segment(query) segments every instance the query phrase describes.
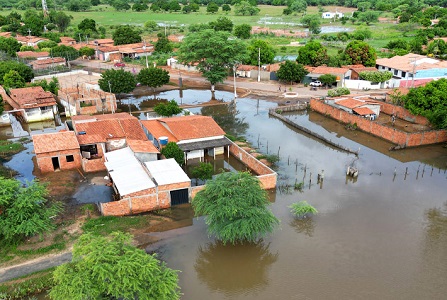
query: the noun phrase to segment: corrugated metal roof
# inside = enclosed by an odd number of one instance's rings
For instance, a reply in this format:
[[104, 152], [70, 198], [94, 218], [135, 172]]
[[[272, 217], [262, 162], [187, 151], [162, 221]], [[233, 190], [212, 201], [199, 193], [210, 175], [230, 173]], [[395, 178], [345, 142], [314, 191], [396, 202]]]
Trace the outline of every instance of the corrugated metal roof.
[[146, 189], [153, 188], [155, 187], [155, 183], [151, 179], [130, 148], [126, 146], [126, 148], [105, 153], [106, 160], [105, 165], [120, 195], [123, 196]]
[[180, 166], [177, 163], [173, 158], [169, 159], [161, 160], [156, 161], [144, 162], [151, 175], [159, 186], [162, 185], [172, 184], [175, 183], [190, 182], [190, 179]]

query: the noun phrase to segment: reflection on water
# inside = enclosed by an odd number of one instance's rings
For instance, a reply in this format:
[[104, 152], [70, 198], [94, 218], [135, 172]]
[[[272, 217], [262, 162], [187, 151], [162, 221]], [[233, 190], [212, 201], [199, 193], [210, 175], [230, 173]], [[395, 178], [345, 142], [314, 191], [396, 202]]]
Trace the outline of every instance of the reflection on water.
[[201, 108], [200, 113], [205, 116], [212, 116], [214, 120], [218, 123], [227, 134], [231, 134], [237, 136], [243, 136], [249, 126], [244, 117], [241, 117], [240, 112], [236, 108], [235, 104], [231, 104], [229, 105], [225, 105], [207, 106]]
[[194, 267], [197, 273], [199, 280], [205, 283], [210, 290], [221, 292], [228, 296], [241, 293], [257, 293], [265, 287], [268, 283], [268, 269], [278, 260], [278, 253], [272, 253], [269, 249], [269, 245], [263, 242], [232, 245], [224, 245], [219, 242], [212, 242], [203, 247], [198, 248]]
[[306, 217], [304, 218], [297, 218], [293, 219], [290, 223], [290, 226], [294, 228], [295, 229], [297, 233], [302, 233], [312, 238], [315, 228], [316, 225], [312, 217]]

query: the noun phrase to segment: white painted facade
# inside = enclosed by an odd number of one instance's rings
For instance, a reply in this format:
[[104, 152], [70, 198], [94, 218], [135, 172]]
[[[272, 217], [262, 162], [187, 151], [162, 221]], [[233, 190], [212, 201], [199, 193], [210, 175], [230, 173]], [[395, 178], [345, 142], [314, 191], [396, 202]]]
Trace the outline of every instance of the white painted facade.
[[53, 120], [55, 115], [57, 114], [57, 105], [52, 105], [54, 106], [46, 106], [27, 109], [24, 110], [24, 118], [26, 123], [37, 122], [43, 121], [46, 120]]
[[343, 13], [339, 12], [323, 12], [322, 14], [322, 18], [325, 19], [342, 18], [344, 16]]

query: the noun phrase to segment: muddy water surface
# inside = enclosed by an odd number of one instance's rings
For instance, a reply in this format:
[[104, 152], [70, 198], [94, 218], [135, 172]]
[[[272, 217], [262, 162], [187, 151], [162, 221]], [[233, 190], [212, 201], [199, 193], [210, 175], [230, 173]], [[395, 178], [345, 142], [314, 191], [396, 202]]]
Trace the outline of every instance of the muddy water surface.
[[[286, 126], [280, 121], [268, 116], [267, 109], [277, 104], [251, 99], [238, 99], [237, 114], [216, 119], [230, 133], [233, 126], [263, 152], [280, 153], [278, 168], [279, 184], [285, 185], [303, 181], [305, 185], [303, 192], [282, 190], [271, 193], [272, 210], [282, 223], [273, 235], [256, 244], [225, 246], [207, 236], [204, 218], [193, 218], [190, 228], [171, 231], [162, 244], [162, 257], [170, 267], [183, 271], [179, 274], [184, 299], [443, 299], [447, 292], [447, 263], [446, 257], [447, 227], [447, 176], [446, 172], [447, 150], [439, 146], [389, 153], [389, 143], [358, 132], [346, 132], [338, 123], [325, 120], [319, 116], [306, 113], [288, 116], [298, 119], [319, 132], [332, 136], [337, 143], [360, 150], [359, 158], [327, 146]], [[311, 219], [297, 220], [290, 214], [288, 206], [298, 200], [306, 200], [318, 209], [319, 214]], [[352, 164], [359, 168], [360, 174], [356, 181], [345, 176], [346, 167]], [[324, 181], [317, 185], [317, 174], [324, 170]]]

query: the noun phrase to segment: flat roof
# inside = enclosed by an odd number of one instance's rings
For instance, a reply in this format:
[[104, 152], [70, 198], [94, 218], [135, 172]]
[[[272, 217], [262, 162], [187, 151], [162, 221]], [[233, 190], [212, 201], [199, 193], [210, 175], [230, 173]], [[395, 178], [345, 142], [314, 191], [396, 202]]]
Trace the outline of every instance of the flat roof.
[[106, 160], [105, 165], [120, 195], [122, 196], [143, 190], [156, 187], [154, 182], [153, 182], [144, 168], [135, 156], [132, 150], [128, 147], [125, 148], [105, 153]]
[[146, 167], [156, 182], [157, 185], [164, 185], [176, 183], [186, 182], [190, 182], [190, 179], [180, 166], [177, 163], [173, 158], [168, 159], [155, 161], [145, 162]]

